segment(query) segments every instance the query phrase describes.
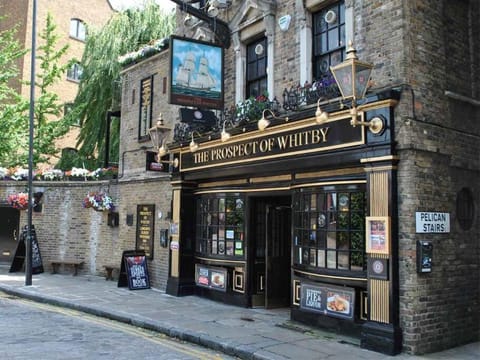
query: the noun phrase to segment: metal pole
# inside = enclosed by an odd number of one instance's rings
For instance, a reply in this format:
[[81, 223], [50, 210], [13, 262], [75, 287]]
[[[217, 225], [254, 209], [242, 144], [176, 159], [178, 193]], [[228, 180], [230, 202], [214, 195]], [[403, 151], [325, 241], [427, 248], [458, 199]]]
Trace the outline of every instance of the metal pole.
[[28, 176], [28, 219], [27, 226], [26, 249], [25, 276], [25, 285], [28, 286], [32, 285], [32, 239], [31, 235], [32, 231], [33, 193], [32, 189], [33, 185], [33, 147], [34, 131], [35, 81], [35, 67], [36, 45], [36, 21], [37, 1], [33, 0], [32, 23], [32, 38], [31, 61], [30, 97], [29, 126], [29, 160], [28, 169], [29, 167]]

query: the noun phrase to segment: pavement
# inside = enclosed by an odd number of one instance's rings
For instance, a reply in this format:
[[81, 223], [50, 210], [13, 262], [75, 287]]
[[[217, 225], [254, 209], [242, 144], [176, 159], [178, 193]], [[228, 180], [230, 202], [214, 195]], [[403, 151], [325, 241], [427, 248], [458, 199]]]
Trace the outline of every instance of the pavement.
[[104, 277], [88, 275], [53, 274], [47, 273], [32, 275], [32, 285], [26, 286], [24, 272], [8, 273], [9, 266], [0, 265], [0, 291], [23, 298], [73, 309], [152, 330], [243, 359], [261, 360], [268, 359], [276, 360], [293, 359], [297, 360], [318, 359], [403, 359], [480, 359], [480, 342], [474, 343], [440, 352], [421, 356], [414, 356], [403, 353], [396, 356], [389, 356], [360, 348], [360, 340], [358, 339], [310, 327], [291, 321], [289, 309], [268, 310], [261, 308], [246, 308], [231, 306], [195, 296], [175, 297], [155, 288], [138, 290], [130, 290], [126, 287], [117, 287], [117, 281], [106, 281]]

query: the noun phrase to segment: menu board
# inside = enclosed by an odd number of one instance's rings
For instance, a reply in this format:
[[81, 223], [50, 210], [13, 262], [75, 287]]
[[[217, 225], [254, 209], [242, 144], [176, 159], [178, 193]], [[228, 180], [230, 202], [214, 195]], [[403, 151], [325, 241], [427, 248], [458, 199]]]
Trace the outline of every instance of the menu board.
[[153, 259], [154, 229], [154, 223], [155, 205], [137, 205], [137, 221], [136, 244], [136, 249], [145, 251], [145, 254], [150, 260]]
[[[26, 255], [26, 243], [28, 232], [28, 226], [25, 226], [21, 234], [11, 266], [9, 272], [13, 272], [20, 271], [23, 267]], [[32, 274], [39, 274], [44, 272], [43, 264], [36, 233], [34, 225], [32, 225], [31, 230], [31, 239], [32, 261], [31, 266], [32, 270]]]
[[301, 286], [301, 290], [300, 307], [305, 310], [315, 312], [321, 313], [325, 315], [347, 319], [353, 320], [355, 304], [355, 289], [346, 287], [320, 286], [302, 283]]
[[128, 281], [128, 285], [130, 290], [141, 289], [145, 289], [150, 288], [148, 272], [147, 265], [147, 260], [145, 255], [125, 255], [124, 258], [125, 265]]
[[227, 270], [223, 268], [217, 268], [203, 265], [199, 264], [195, 264], [195, 280], [197, 285], [203, 287], [219, 291], [226, 291], [227, 281]]

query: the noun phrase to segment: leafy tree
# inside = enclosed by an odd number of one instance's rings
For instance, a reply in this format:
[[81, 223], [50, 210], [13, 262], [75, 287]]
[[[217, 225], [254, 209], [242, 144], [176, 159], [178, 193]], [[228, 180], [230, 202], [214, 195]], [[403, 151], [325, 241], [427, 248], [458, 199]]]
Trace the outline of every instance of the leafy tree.
[[63, 110], [63, 104], [57, 94], [49, 91], [52, 86], [64, 77], [67, 70], [75, 61], [74, 59], [63, 65], [58, 64], [68, 49], [68, 44], [57, 50], [56, 47], [59, 37], [55, 32], [56, 26], [53, 21], [51, 14], [47, 14], [46, 25], [39, 36], [43, 41], [42, 45], [37, 49], [38, 53], [37, 58], [40, 62], [40, 70], [36, 75], [35, 85], [40, 94], [35, 100], [35, 109], [34, 158], [34, 163], [45, 162], [53, 156], [58, 156], [58, 150], [55, 144], [55, 140], [66, 134], [70, 128], [70, 124], [67, 120], [60, 116]]
[[[153, 2], [148, 2], [143, 9], [131, 9], [114, 15], [106, 25], [99, 31], [88, 29], [88, 36], [81, 63], [83, 70], [78, 92], [71, 116], [81, 120], [82, 127], [79, 138], [80, 152], [83, 156], [103, 155], [105, 143], [107, 111], [112, 110], [112, 103], [120, 92], [120, 74], [121, 66], [118, 62], [119, 56], [137, 50], [141, 44], [146, 44], [152, 40], [166, 37], [173, 33], [175, 28], [175, 14], [165, 14], [158, 5]], [[118, 133], [111, 133], [111, 144], [118, 144]], [[118, 146], [112, 159], [118, 161]], [[119, 128], [118, 121], [111, 124], [113, 128]]]
[[[50, 90], [51, 86], [58, 82], [64, 75], [67, 69], [72, 64], [58, 65], [68, 48], [68, 44], [57, 50], [56, 47], [59, 37], [55, 32], [56, 28], [52, 16], [48, 13], [45, 27], [39, 35], [43, 43], [37, 48], [37, 58], [39, 62], [39, 69], [36, 73], [35, 82], [36, 97], [34, 111], [34, 148], [33, 161], [34, 165], [50, 160], [53, 156], [57, 156], [58, 150], [55, 145], [55, 140], [67, 133], [70, 125], [61, 115], [63, 107], [58, 95]], [[0, 153], [3, 162], [9, 166], [26, 164], [28, 159], [29, 119], [30, 99], [26, 99], [12, 91], [6, 89], [3, 93], [11, 96], [0, 108], [2, 117], [5, 121], [0, 122]], [[14, 46], [11, 51], [17, 55], [25, 55], [26, 51]], [[10, 73], [9, 77], [19, 75], [13, 67], [7, 67]], [[4, 55], [3, 50], [0, 59]]]
[[27, 125], [21, 115], [22, 109], [17, 106], [20, 99], [17, 93], [11, 84], [18, 76], [19, 72], [15, 62], [25, 54], [26, 50], [22, 49], [15, 37], [17, 29], [13, 28], [8, 30], [0, 32], [0, 130], [0, 158], [3, 166], [9, 166], [15, 165], [19, 161], [17, 149], [20, 149], [26, 145], [24, 134], [27, 129]]

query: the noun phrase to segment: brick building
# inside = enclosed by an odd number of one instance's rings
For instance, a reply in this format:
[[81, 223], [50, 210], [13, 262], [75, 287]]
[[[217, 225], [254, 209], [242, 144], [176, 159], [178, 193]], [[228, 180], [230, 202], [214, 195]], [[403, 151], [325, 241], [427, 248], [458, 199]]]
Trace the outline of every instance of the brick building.
[[[242, 306], [290, 306], [292, 319], [359, 335], [364, 347], [391, 354], [403, 351], [418, 354], [432, 352], [479, 339], [479, 247], [478, 240], [479, 110], [479, 7], [477, 2], [344, 1], [251, 1], [186, 2], [193, 8], [178, 10], [178, 36], [164, 53], [125, 69], [122, 108], [122, 153], [140, 153], [149, 129], [161, 112], [169, 129], [168, 154], [162, 158], [172, 174], [171, 184], [163, 177], [150, 183], [152, 154], [149, 149], [143, 156], [126, 156], [121, 166], [127, 179], [138, 182], [137, 190], [144, 196], [171, 188], [170, 259], [166, 291], [174, 295], [195, 295]], [[336, 90], [329, 69], [349, 57], [348, 40], [352, 40], [359, 59], [374, 66], [366, 97], [349, 98]], [[222, 84], [208, 94], [215, 97], [215, 90], [223, 91], [221, 106], [200, 92], [180, 74], [186, 67], [217, 47], [208, 48], [208, 40], [223, 48], [222, 62], [210, 56], [209, 70]], [[212, 12], [219, 10], [216, 24], [197, 12]], [[198, 55], [192, 63], [185, 46]], [[268, 121], [257, 122], [264, 114]], [[231, 136], [221, 137], [222, 129]], [[181, 89], [187, 86], [195, 95]]]
[[[479, 84], [479, 6], [477, 1], [324, 1], [320, 0], [250, 1], [183, 2], [174, 0], [182, 6], [177, 9], [177, 33], [161, 52], [123, 67], [119, 181], [81, 186], [105, 186], [117, 197], [118, 226], [106, 227], [107, 216], [89, 212], [74, 216], [76, 228], [90, 229], [83, 235], [89, 246], [83, 249], [89, 273], [99, 273], [107, 257], [119, 260], [123, 250], [142, 249], [146, 251], [152, 285], [176, 296], [195, 295], [243, 307], [289, 307], [291, 319], [359, 336], [363, 347], [388, 354], [424, 354], [479, 340], [479, 173], [480, 169]], [[361, 75], [356, 78], [369, 89], [353, 99], [340, 92], [329, 69], [354, 55], [347, 41], [352, 40], [359, 60], [373, 65], [371, 82]], [[58, 201], [45, 190], [45, 208], [35, 222], [48, 235], [47, 202], [52, 210]], [[166, 140], [153, 148], [148, 131], [162, 115], [161, 130]], [[185, 76], [185, 70], [193, 71], [206, 58], [203, 75], [209, 74], [215, 81]], [[47, 235], [40, 244], [57, 257], [50, 239]], [[205, 10], [214, 13], [213, 4], [219, 8], [218, 18], [205, 16]]]
[[[45, 29], [47, 14], [50, 13], [56, 26], [56, 33], [59, 37], [57, 44], [58, 49], [68, 44], [69, 48], [66, 54], [60, 59], [59, 63], [64, 64], [73, 59], [81, 60], [87, 35], [87, 27], [100, 28], [107, 22], [115, 11], [108, 0], [87, 0], [80, 2], [44, 0], [37, 0], [37, 9], [36, 28], [37, 34], [37, 49], [42, 40], [38, 34]], [[32, 1], [15, 1], [1, 0], [0, 5], [1, 14], [5, 17], [0, 21], [0, 30], [8, 29], [18, 26], [17, 37], [20, 45], [27, 49], [31, 49], [32, 39], [32, 16], [33, 8]], [[77, 63], [60, 81], [49, 90], [57, 94], [66, 107], [73, 102], [78, 90], [79, 78], [81, 74], [81, 68]], [[13, 84], [20, 94], [29, 99], [30, 87], [24, 83], [30, 81], [31, 58], [28, 54], [19, 60], [18, 67], [20, 74], [17, 82]], [[79, 126], [73, 126], [68, 134], [58, 141], [58, 148], [75, 148], [79, 130]], [[40, 66], [38, 61], [35, 66]]]

